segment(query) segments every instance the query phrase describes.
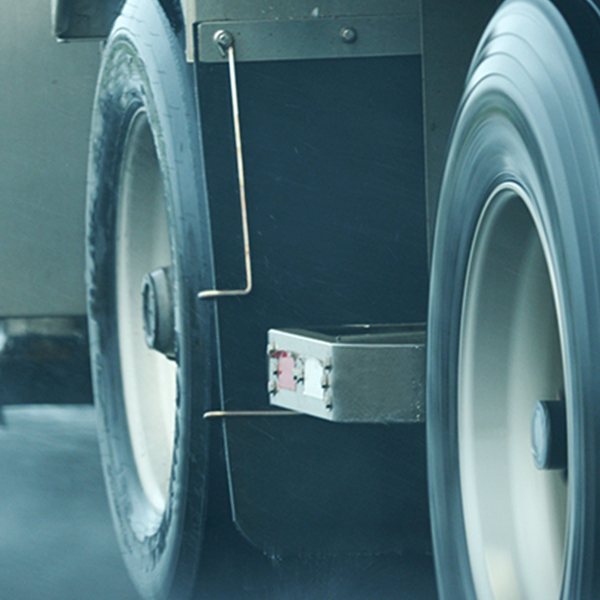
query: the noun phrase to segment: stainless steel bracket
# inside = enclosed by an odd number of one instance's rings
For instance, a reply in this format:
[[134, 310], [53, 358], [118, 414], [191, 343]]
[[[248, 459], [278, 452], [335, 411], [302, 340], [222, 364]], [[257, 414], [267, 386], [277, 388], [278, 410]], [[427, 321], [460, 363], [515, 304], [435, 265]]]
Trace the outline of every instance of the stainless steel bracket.
[[425, 324], [411, 325], [353, 326], [312, 330], [270, 330], [268, 336], [268, 389], [271, 404], [332, 421], [370, 423], [412, 423], [425, 421]]

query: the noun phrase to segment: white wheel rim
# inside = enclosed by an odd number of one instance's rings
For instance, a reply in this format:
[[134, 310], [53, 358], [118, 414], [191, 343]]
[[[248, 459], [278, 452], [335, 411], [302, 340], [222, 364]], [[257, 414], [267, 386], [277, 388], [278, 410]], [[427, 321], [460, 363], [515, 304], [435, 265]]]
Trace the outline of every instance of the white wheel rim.
[[459, 353], [458, 414], [460, 477], [466, 536], [473, 579], [479, 600], [554, 600], [559, 598], [563, 571], [567, 515], [567, 478], [563, 471], [537, 471], [531, 452], [530, 418], [536, 401], [558, 399], [564, 392], [563, 367], [558, 316], [546, 245], [527, 206], [528, 200], [524, 191], [510, 184], [497, 189], [484, 209], [476, 232], [466, 279]]
[[131, 121], [125, 145], [117, 214], [116, 268], [118, 336], [123, 394], [133, 454], [141, 486], [150, 504], [161, 514], [165, 508], [170, 484], [172, 461], [176, 404], [176, 364], [160, 353], [147, 347], [144, 336], [141, 288], [143, 275], [157, 268], [170, 266], [171, 258], [168, 225], [162, 180], [152, 133], [144, 110], [139, 110]]

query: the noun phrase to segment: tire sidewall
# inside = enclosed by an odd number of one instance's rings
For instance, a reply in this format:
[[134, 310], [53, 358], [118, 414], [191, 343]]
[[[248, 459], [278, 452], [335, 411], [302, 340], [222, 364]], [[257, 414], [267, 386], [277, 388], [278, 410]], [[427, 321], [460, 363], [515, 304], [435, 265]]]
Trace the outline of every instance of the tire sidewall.
[[[600, 265], [600, 210], [590, 199], [600, 198], [600, 121], [597, 101], [579, 50], [560, 15], [548, 1], [506, 2], [490, 24], [476, 53], [452, 136], [437, 217], [431, 277], [428, 343], [428, 466], [433, 537], [440, 594], [444, 598], [476, 598], [467, 549], [460, 483], [458, 428], [458, 366], [464, 290], [471, 249], [479, 220], [493, 191], [506, 182], [519, 185], [526, 193], [528, 207], [542, 240], [553, 284], [559, 324], [569, 410], [569, 508], [565, 573], [562, 598], [592, 598], [598, 578], [594, 547], [598, 532], [598, 422], [598, 405], [591, 400], [600, 388], [600, 374], [594, 363], [600, 352], [600, 312], [598, 269]], [[544, 21], [540, 31], [520, 30], [506, 17], [524, 11]], [[509, 26], [512, 47], [504, 54], [502, 40]], [[513, 38], [526, 33], [530, 36], [527, 44]], [[519, 52], [517, 62], [510, 54]]]
[[[132, 578], [142, 595], [149, 598], [184, 597], [191, 586], [200, 550], [205, 508], [208, 434], [202, 416], [210, 407], [211, 357], [215, 323], [214, 308], [208, 303], [200, 304], [196, 292], [214, 287], [201, 154], [190, 67], [185, 64], [183, 50], [156, 0], [127, 3], [109, 36], [104, 52], [95, 99], [91, 133], [87, 211], [87, 271], [88, 307], [92, 369], [102, 457], [109, 498], [119, 541]], [[148, 526], [155, 518], [142, 491], [134, 464], [123, 401], [116, 313], [115, 266], [116, 256], [116, 225], [120, 170], [130, 122], [139, 109], [145, 110], [151, 128], [165, 192], [173, 271], [177, 364], [177, 405], [175, 421], [175, 441], [168, 501], [160, 522]]]

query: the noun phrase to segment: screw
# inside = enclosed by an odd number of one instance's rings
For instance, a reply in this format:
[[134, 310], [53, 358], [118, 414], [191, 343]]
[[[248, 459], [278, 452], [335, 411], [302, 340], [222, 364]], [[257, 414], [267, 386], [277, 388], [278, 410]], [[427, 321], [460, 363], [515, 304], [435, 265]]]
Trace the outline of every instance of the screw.
[[225, 30], [220, 30], [215, 33], [213, 38], [218, 47], [220, 52], [223, 57], [226, 57], [227, 50], [233, 45], [234, 40], [233, 35], [229, 32]]
[[358, 38], [357, 32], [354, 28], [350, 27], [343, 27], [340, 32], [340, 37], [344, 43], [349, 44], [355, 43]]
[[321, 379], [321, 386], [323, 389], [327, 389], [332, 386], [331, 385], [331, 375], [328, 373], [323, 373]]

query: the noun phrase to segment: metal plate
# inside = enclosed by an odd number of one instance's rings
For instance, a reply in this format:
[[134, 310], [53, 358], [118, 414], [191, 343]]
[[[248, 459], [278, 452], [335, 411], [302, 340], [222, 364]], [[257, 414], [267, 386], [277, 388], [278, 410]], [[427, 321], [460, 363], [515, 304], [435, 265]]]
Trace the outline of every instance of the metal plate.
[[269, 330], [269, 387], [272, 404], [333, 421], [370, 423], [381, 422], [423, 422], [425, 418], [425, 332], [422, 325], [336, 328], [337, 330], [306, 331], [300, 330]]
[[[197, 40], [200, 62], [223, 62], [225, 58], [214, 39], [217, 32], [225, 30], [233, 34], [236, 61], [253, 61], [309, 59], [417, 55], [420, 51], [420, 29], [418, 12], [400, 15], [335, 17], [331, 18], [310, 18], [289, 20], [223, 21], [200, 23], [197, 30]], [[344, 40], [344, 31], [348, 39]]]

